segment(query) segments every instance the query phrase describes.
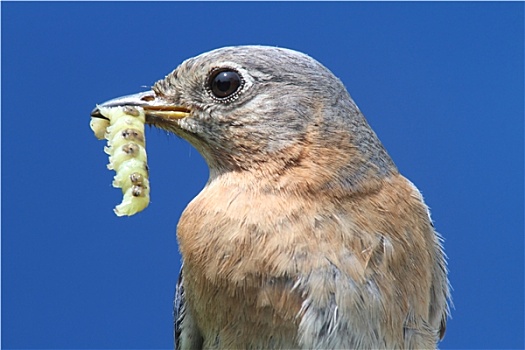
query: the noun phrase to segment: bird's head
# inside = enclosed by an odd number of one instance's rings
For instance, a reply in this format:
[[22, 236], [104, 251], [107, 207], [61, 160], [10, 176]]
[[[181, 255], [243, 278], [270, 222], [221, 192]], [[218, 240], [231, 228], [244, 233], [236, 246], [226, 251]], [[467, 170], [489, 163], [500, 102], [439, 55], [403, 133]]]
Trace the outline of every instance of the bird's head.
[[[396, 171], [390, 158], [340, 81], [325, 67], [307, 55], [291, 50], [273, 47], [255, 46], [238, 46], [217, 49], [187, 60], [152, 87], [149, 91], [108, 101], [103, 106], [134, 105], [144, 107], [147, 123], [170, 131], [189, 141], [202, 155], [209, 165], [211, 178], [230, 172], [245, 172], [274, 181], [277, 188], [296, 182], [306, 181], [308, 186], [344, 187], [357, 189], [366, 176], [382, 177]], [[101, 115], [96, 108], [92, 113], [93, 118]]]

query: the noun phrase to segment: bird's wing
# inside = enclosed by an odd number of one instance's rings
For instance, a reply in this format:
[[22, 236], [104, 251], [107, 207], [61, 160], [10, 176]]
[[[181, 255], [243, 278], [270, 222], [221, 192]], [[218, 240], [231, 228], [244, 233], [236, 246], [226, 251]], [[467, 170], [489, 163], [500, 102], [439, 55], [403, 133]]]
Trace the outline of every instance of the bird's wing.
[[203, 339], [198, 329], [190, 312], [187, 308], [185, 301], [184, 280], [182, 267], [181, 267], [174, 300], [174, 349], [202, 349]]
[[174, 321], [174, 343], [175, 341], [174, 348], [176, 349], [180, 349], [181, 322], [184, 316], [184, 288], [182, 283], [183, 279], [183, 272], [181, 267], [181, 269], [177, 283], [174, 301], [174, 307], [173, 311]]

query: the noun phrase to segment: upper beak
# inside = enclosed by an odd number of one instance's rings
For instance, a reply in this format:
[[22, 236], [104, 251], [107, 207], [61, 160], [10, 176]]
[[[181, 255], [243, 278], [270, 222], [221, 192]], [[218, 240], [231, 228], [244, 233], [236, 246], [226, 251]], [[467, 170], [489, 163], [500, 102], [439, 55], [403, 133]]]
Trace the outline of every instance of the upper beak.
[[[171, 103], [159, 97], [152, 91], [148, 91], [121, 97], [110, 100], [101, 104], [100, 107], [134, 106], [142, 107], [146, 115], [146, 123], [154, 123], [157, 121], [164, 121], [180, 119], [190, 116], [190, 110], [186, 107], [174, 105]], [[107, 119], [101, 114], [98, 105], [91, 113], [91, 117]]]

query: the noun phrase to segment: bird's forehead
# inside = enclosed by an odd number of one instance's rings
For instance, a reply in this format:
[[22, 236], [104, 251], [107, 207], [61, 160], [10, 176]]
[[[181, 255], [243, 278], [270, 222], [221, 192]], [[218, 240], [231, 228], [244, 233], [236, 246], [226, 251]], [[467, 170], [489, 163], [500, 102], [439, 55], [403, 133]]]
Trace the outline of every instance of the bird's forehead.
[[217, 67], [229, 67], [238, 70], [244, 70], [252, 74], [260, 74], [276, 72], [304, 72], [305, 69], [312, 69], [317, 70], [320, 64], [310, 57], [302, 53], [288, 49], [274, 47], [258, 46], [238, 46], [216, 49], [189, 59], [182, 63], [179, 67], [181, 71], [186, 70], [197, 72], [202, 72]]

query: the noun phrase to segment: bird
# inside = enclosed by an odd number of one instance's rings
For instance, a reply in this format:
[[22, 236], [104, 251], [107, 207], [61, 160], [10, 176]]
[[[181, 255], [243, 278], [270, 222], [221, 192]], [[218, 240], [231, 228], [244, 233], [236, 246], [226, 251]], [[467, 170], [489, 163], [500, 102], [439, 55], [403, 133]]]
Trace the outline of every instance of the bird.
[[[209, 179], [200, 193], [187, 205], [177, 225], [177, 236], [182, 262], [174, 303], [174, 346], [178, 349], [434, 349], [444, 335], [449, 314], [450, 292], [447, 263], [442, 237], [436, 230], [420, 191], [402, 175], [341, 81], [331, 71], [309, 55], [291, 49], [269, 46], [249, 45], [218, 48], [186, 60], [147, 91], [114, 99], [102, 104], [106, 107], [127, 105], [143, 107], [147, 123], [166, 130], [188, 141], [203, 157], [209, 168]], [[91, 116], [101, 116], [96, 108]]]

